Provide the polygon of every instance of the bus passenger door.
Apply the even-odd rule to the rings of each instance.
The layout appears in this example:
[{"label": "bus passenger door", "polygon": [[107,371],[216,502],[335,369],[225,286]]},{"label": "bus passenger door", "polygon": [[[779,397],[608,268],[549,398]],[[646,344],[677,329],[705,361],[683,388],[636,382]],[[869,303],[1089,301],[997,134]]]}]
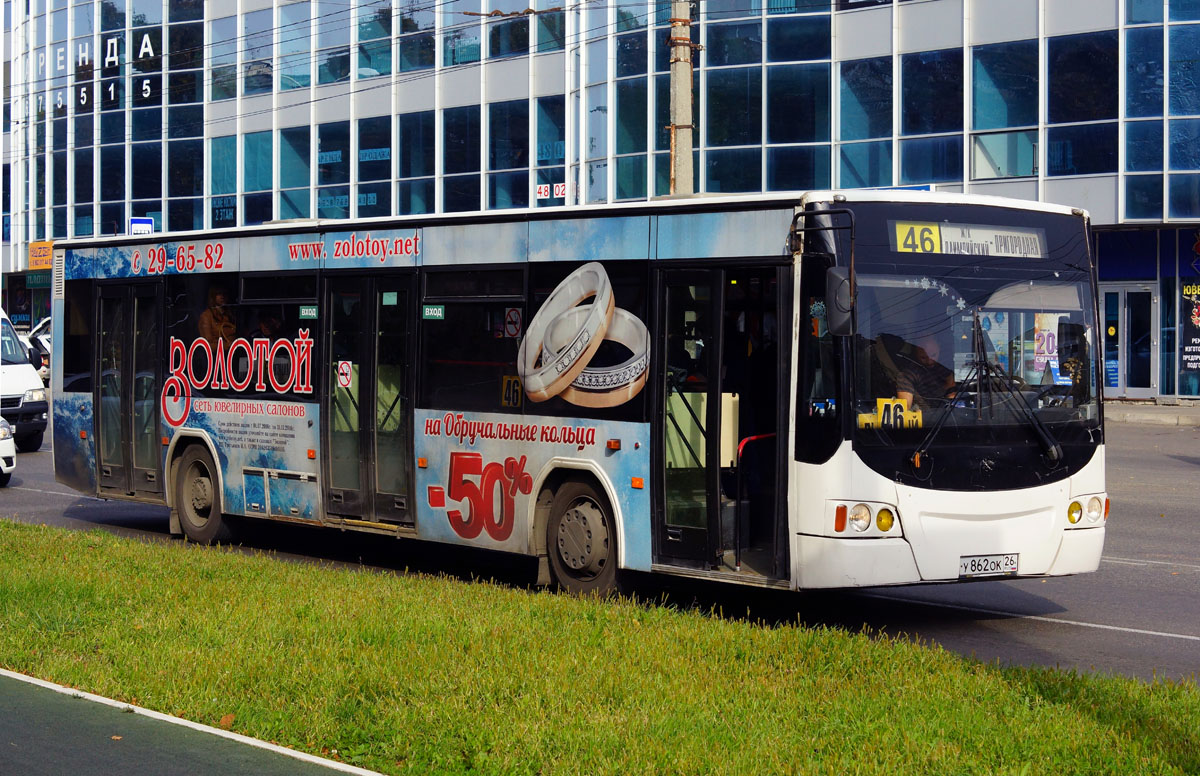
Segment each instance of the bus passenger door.
[{"label": "bus passenger door", "polygon": [[779,322],[790,305],[789,275],[783,267],[764,266],[703,270],[666,270],[661,274],[657,352],[664,354],[657,378],[663,388],[656,418],[659,456],[655,468],[661,475],[656,513],[657,549],[660,562],[702,566],[724,572],[779,579],[786,571],[785,491],[783,475],[781,407],[786,408],[787,370],[780,366],[791,362],[788,343],[781,340]]},{"label": "bus passenger door", "polygon": [[379,523],[411,524],[413,520],[409,507],[412,473],[409,306],[411,278],[407,276],[382,279],[354,276],[328,279],[324,305],[329,321],[325,419],[326,513],[333,516]]},{"label": "bus passenger door", "polygon": [[720,280],[720,271],[669,270],[662,272],[659,291],[660,341],[656,347],[664,356],[656,376],[663,389],[659,396],[656,436],[661,440],[656,468],[662,474],[656,524],[658,554],[665,560],[699,563],[707,566],[715,564],[717,558],[719,469],[722,396],[715,376],[719,361],[719,340],[713,324],[720,319],[720,295],[712,292]]},{"label": "bus passenger door", "polygon": [[98,480],[101,490],[125,494],[162,494],[162,450],[159,425],[159,387],[161,383],[161,330],[157,311],[161,309],[161,285],[155,282],[128,286],[101,287],[99,310],[99,377],[95,389]]}]

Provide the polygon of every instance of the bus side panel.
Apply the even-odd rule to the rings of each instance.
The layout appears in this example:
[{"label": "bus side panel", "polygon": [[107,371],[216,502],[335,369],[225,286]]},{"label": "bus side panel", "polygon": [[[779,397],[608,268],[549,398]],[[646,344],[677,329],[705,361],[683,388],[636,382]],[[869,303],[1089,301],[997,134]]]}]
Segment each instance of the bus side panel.
[{"label": "bus side panel", "polygon": [[58,482],[85,493],[95,493],[97,489],[96,480],[96,460],[93,406],[93,396],[89,393],[59,393],[53,400],[53,447],[55,475]]},{"label": "bus side panel", "polygon": [[[578,418],[419,410],[415,410],[416,501],[418,534],[421,538],[528,554],[537,481],[554,460],[569,459],[594,466],[607,481],[621,527],[622,567],[649,571],[651,563],[650,482],[650,424],[600,421]],[[620,440],[619,450],[608,449],[608,440]],[[472,512],[472,502],[480,508]]]},{"label": "bus side panel", "polygon": [[[318,520],[320,499],[318,480],[319,464],[319,405],[277,401],[195,397],[192,401],[184,422],[178,430],[162,420],[162,433],[169,438],[180,432],[200,432],[211,441],[216,450],[223,481],[223,510],[229,514],[281,517],[293,519]],[[168,399],[169,412],[177,411],[175,401]],[[164,461],[164,472],[170,468]]]}]

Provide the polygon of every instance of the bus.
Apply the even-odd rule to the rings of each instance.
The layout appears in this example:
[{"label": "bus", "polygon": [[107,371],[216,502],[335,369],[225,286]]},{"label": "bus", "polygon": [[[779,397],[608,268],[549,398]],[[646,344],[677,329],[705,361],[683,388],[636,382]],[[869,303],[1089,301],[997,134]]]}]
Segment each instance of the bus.
[{"label": "bus", "polygon": [[697,198],[625,205],[367,220],[285,222],[222,232],[70,240],[54,246],[53,451],[57,481],[88,495],[168,506],[170,530],[198,543],[227,542],[253,518],[536,556],[538,581],[581,593],[611,591],[625,569],[791,590],[1058,576],[1094,571],[1100,561],[1109,504],[1105,488],[1096,275],[1084,210],[974,195],[904,191],[819,191],[752,198]]}]

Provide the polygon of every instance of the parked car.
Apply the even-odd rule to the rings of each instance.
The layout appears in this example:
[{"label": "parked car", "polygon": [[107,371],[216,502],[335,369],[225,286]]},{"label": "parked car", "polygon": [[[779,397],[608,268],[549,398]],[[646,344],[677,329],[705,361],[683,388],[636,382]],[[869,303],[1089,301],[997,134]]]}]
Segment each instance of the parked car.
[{"label": "parked car", "polygon": [[12,427],[12,432],[17,449],[23,452],[33,452],[40,449],[48,422],[47,390],[38,375],[32,360],[36,359],[37,364],[41,365],[41,358],[37,356],[31,357],[19,339],[7,315],[0,309],[0,414]]},{"label": "parked car", "polygon": [[30,354],[32,363],[32,356],[35,352],[41,361],[40,365],[34,364],[39,376],[42,380],[44,385],[48,385],[50,378],[50,357],[52,352],[51,317],[45,317],[27,334],[17,334]]},{"label": "parked car", "polygon": [[11,426],[6,420],[0,417],[0,487],[8,486],[12,473],[15,468],[16,456],[16,449]]}]

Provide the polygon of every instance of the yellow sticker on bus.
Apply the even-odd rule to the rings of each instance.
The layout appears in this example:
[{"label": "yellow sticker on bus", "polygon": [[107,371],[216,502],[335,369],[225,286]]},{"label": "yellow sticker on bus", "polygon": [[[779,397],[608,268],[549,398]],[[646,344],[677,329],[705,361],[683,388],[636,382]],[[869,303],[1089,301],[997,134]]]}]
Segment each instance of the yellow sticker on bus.
[{"label": "yellow sticker on bus", "polygon": [[897,252],[910,253],[941,253],[942,244],[939,223],[894,222],[896,246]]},{"label": "yellow sticker on bus", "polygon": [[860,429],[923,428],[923,420],[921,411],[917,408],[909,409],[907,401],[899,398],[876,398],[877,407],[875,413],[860,413],[857,417],[857,424]]}]

